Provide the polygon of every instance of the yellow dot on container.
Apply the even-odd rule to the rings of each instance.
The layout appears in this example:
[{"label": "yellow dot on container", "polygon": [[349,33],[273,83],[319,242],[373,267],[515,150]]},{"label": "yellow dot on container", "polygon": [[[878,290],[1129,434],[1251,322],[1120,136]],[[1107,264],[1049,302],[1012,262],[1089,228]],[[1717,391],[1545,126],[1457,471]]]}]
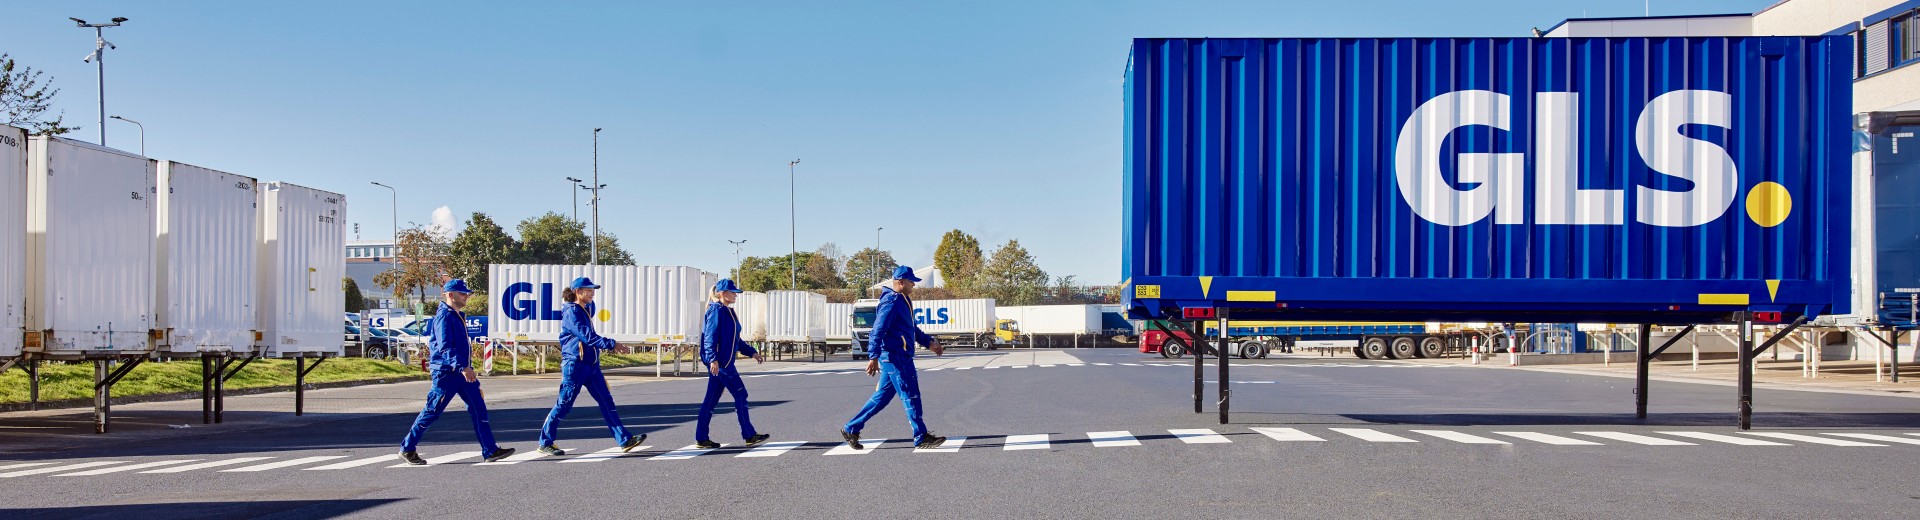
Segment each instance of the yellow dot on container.
[{"label": "yellow dot on container", "polygon": [[610,321],[612,315],[609,309],[599,309],[596,318],[600,321]]},{"label": "yellow dot on container", "polygon": [[1775,182],[1767,181],[1756,185],[1748,192],[1746,200],[1746,209],[1749,216],[1755,223],[1763,227],[1774,227],[1785,221],[1792,211],[1792,196],[1785,187]]}]

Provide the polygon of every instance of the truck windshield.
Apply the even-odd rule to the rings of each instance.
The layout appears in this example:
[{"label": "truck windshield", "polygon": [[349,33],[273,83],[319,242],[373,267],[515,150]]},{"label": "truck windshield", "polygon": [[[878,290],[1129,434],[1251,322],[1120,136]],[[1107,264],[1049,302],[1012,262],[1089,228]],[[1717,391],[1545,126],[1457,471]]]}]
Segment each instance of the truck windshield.
[{"label": "truck windshield", "polygon": [[877,313],[877,309],[856,309],[852,315],[854,328],[872,328]]}]

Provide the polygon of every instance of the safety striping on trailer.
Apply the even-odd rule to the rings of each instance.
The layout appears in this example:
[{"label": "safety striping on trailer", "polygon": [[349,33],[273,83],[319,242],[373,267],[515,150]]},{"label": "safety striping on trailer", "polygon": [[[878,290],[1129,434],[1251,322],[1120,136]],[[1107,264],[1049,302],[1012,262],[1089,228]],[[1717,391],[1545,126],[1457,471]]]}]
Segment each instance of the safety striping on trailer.
[{"label": "safety striping on trailer", "polygon": [[863,439],[861,442],[862,448],[857,450],[843,442],[843,443],[827,451],[824,455],[836,456],[839,455],[858,455],[871,453],[889,439],[877,438],[875,439]]},{"label": "safety striping on trailer", "polygon": [[652,446],[637,446],[633,450],[629,451],[619,447],[607,448],[584,455],[560,461],[562,463],[584,463],[601,462],[621,457],[639,455],[641,451],[649,448]]},{"label": "safety striping on trailer", "polygon": [[1233,442],[1224,436],[1210,429],[1171,429],[1167,431],[1183,442],[1189,444],[1207,444],[1230,443]]},{"label": "safety striping on trailer", "polygon": [[536,449],[518,453],[501,460],[493,462],[482,462],[475,465],[483,466],[512,465],[549,456],[549,454]]},{"label": "safety striping on trailer", "polygon": [[[684,460],[693,458],[707,453],[719,448],[700,448],[696,445],[688,445],[688,446],[659,455],[650,458],[649,460]],[[720,448],[724,448],[728,445],[722,444]]]},{"label": "safety striping on trailer", "polygon": [[961,449],[968,438],[964,436],[950,436],[940,446],[931,448],[925,448],[915,447],[913,453],[956,453]]},{"label": "safety striping on trailer", "polygon": [[387,454],[331,464],[307,468],[303,470],[314,471],[339,470],[353,468],[394,460],[398,457],[395,455]]},{"label": "safety striping on trailer", "polygon": [[1746,434],[1779,439],[1834,446],[1853,447],[1884,447],[1887,445],[1846,440],[1826,438],[1799,434],[1776,432],[1742,432]]},{"label": "safety striping on trailer", "polygon": [[1604,445],[1597,442],[1536,432],[1510,432],[1503,431],[1492,433],[1552,445]]},{"label": "safety striping on trailer", "polygon": [[1825,433],[1826,435],[1838,436],[1868,440],[1905,444],[1920,445],[1920,439],[1910,439],[1885,435],[1857,433]]},{"label": "safety striping on trailer", "polygon": [[1098,447],[1140,446],[1142,444],[1128,431],[1108,431],[1104,432],[1089,432],[1087,435],[1092,445]]},{"label": "safety striping on trailer", "polygon": [[1594,431],[1583,431],[1574,433],[1590,436],[1644,445],[1659,446],[1692,446],[1697,444],[1682,441],[1618,432]]},{"label": "safety striping on trailer", "polygon": [[1416,440],[1371,429],[1353,428],[1329,428],[1330,430],[1369,442],[1386,443],[1419,443]]},{"label": "safety striping on trailer", "polygon": [[391,468],[422,467],[426,467],[451,463],[473,458],[481,457],[482,453],[478,451],[465,451],[437,457],[425,459],[426,464],[417,466],[409,463],[404,462],[387,467]]},{"label": "safety striping on trailer", "polygon": [[230,469],[224,470],[222,472],[256,472],[308,464],[324,461],[345,458],[347,456],[312,456],[307,457]]},{"label": "safety striping on trailer", "polygon": [[65,471],[113,465],[126,463],[128,461],[112,460],[106,461],[97,461],[78,463],[59,466],[24,469],[0,474],[0,478],[10,478],[61,472]]},{"label": "safety striping on trailer", "polygon": [[1325,441],[1325,439],[1320,437],[1309,434],[1293,428],[1253,427],[1252,430],[1276,441],[1289,442],[1312,441]]},{"label": "safety striping on trailer", "polygon": [[763,444],[736,456],[740,458],[777,457],[806,444],[804,441],[787,441],[783,442],[775,442]]},{"label": "safety striping on trailer", "polygon": [[1749,438],[1720,434],[1701,432],[1677,431],[1663,431],[1662,434],[1745,446],[1788,446],[1788,444]]},{"label": "safety striping on trailer", "polygon": [[1028,434],[1026,435],[1010,435],[1006,437],[1003,443],[1004,449],[1008,451],[1023,450],[1041,450],[1050,449],[1050,442],[1048,434]]},{"label": "safety striping on trailer", "polygon": [[1418,433],[1460,443],[1472,444],[1510,445],[1510,442],[1475,435],[1447,430],[1410,430],[1414,433]]},{"label": "safety striping on trailer", "polygon": [[269,459],[274,457],[260,456],[262,457],[244,457],[193,464],[184,466],[178,466],[139,472],[143,474],[169,474],[213,468]]}]

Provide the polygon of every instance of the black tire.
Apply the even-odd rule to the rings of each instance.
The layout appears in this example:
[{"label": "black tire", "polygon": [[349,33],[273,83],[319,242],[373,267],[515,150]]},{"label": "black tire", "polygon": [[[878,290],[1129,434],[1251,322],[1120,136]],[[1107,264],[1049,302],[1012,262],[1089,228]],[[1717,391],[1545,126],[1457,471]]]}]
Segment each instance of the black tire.
[{"label": "black tire", "polygon": [[1397,337],[1392,340],[1390,348],[1388,352],[1390,358],[1397,359],[1409,359],[1414,358],[1417,350],[1417,344],[1412,337]]},{"label": "black tire", "polygon": [[1247,359],[1262,358],[1266,357],[1267,349],[1263,342],[1255,341],[1250,341],[1240,345],[1240,354],[1242,359]]},{"label": "black tire", "polygon": [[1182,341],[1175,339],[1170,339],[1163,343],[1161,350],[1163,356],[1177,359],[1183,357],[1189,349]]},{"label": "black tire", "polygon": [[376,345],[376,346],[365,347],[363,350],[365,357],[375,359],[384,359],[386,356],[386,351],[384,347]]},{"label": "black tire", "polygon": [[1363,342],[1360,348],[1363,352],[1362,358],[1367,359],[1380,360],[1389,359],[1390,355],[1390,346],[1387,339],[1382,337],[1368,337]]},{"label": "black tire", "polygon": [[1358,358],[1363,359],[1367,359],[1362,346],[1356,346],[1352,348],[1353,354]]},{"label": "black tire", "polygon": [[1445,341],[1438,337],[1427,337],[1420,340],[1419,347],[1416,351],[1417,356],[1423,358],[1438,358],[1444,355],[1446,347]]}]

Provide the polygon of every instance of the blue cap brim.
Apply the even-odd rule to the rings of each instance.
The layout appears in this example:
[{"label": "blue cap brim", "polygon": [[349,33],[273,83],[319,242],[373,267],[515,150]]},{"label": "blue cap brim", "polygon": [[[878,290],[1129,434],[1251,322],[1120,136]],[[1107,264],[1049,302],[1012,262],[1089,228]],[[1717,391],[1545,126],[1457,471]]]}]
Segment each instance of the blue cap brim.
[{"label": "blue cap brim", "polygon": [[912,276],[905,276],[898,279],[901,279],[917,283],[923,281],[920,278]]}]

